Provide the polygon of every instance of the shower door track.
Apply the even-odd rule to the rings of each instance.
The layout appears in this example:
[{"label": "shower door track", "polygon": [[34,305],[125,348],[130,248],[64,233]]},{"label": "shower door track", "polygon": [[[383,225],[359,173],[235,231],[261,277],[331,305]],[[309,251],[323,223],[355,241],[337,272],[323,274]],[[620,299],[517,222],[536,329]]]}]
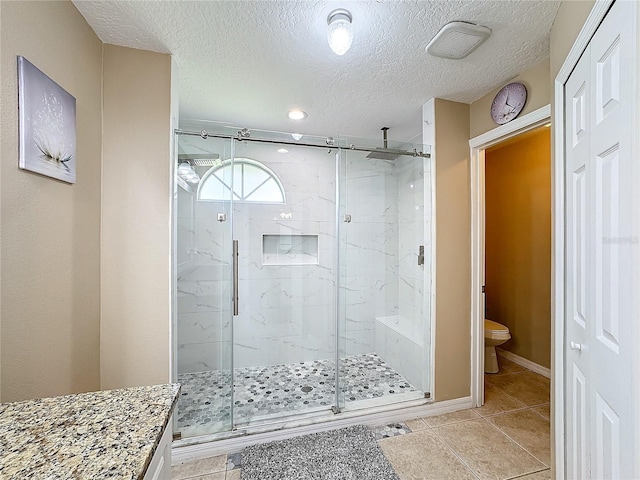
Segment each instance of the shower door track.
[{"label": "shower door track", "polygon": [[237,136],[226,134],[216,134],[210,133],[205,130],[199,132],[176,129],[175,134],[179,135],[198,136],[205,139],[208,138],[233,139],[237,141],[243,141],[263,143],[283,145],[333,149],[334,148],[341,149],[364,152],[373,152],[397,155],[403,155],[415,157],[430,158],[430,154],[415,150],[411,151],[398,149],[367,147],[359,147],[353,144],[347,145],[335,145],[335,140],[330,137],[327,138],[327,144],[322,144],[304,143],[280,140],[274,140],[248,137],[244,136],[239,131]]},{"label": "shower door track", "polygon": [[471,397],[467,396],[459,399],[447,400],[436,403],[428,400],[403,402],[399,404],[391,405],[335,415],[314,421],[308,417],[306,421],[284,424],[279,428],[271,430],[246,432],[241,429],[236,431],[207,435],[174,441],[172,445],[172,463],[175,465],[183,461],[205,458],[217,455],[239,452],[246,446],[276,440],[280,440],[306,434],[319,432],[358,424],[372,426],[384,425],[404,421],[411,418],[439,415],[465,409],[471,408]]},{"label": "shower door track", "polygon": [[[243,424],[227,431],[184,438],[174,439],[174,448],[189,447],[222,442],[226,440],[236,440],[253,436],[267,436],[280,435],[284,432],[300,429],[308,429],[313,432],[338,426],[361,424],[380,425],[380,421],[384,422],[405,420],[412,415],[403,412],[418,412],[416,418],[421,416],[422,412],[427,412],[436,405],[431,399],[424,398],[420,399],[406,400],[391,404],[375,406],[354,410],[348,410],[335,414],[330,410],[319,411],[300,414],[292,414],[287,417],[265,423]],[[384,419],[377,422],[371,422],[369,418]],[[446,410],[450,409],[445,401],[442,405]],[[456,399],[453,403],[458,404],[462,399]],[[465,406],[469,399],[464,398]]]}]

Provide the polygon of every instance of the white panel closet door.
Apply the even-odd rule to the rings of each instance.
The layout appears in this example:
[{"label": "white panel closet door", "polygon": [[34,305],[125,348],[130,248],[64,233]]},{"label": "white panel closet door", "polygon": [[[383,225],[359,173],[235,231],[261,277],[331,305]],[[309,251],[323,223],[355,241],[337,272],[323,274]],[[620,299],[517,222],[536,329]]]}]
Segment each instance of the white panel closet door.
[{"label": "white panel closet door", "polygon": [[[566,114],[565,143],[567,149],[565,178],[566,184],[566,238],[567,246],[566,287],[566,337],[574,346],[587,344],[591,319],[589,306],[588,281],[590,277],[588,252],[592,249],[592,223],[587,216],[592,211],[588,206],[588,180],[590,176],[589,147],[590,127],[589,116],[590,108],[589,49],[582,56],[565,86],[565,110]],[[588,463],[589,459],[587,442],[590,435],[587,417],[587,381],[589,369],[588,349],[582,350],[568,350],[566,355],[565,384],[566,420],[567,424],[566,437],[567,479],[588,478]]]},{"label": "white panel closet door", "polygon": [[638,387],[634,375],[636,341],[638,278],[638,223],[637,212],[639,183],[637,161],[633,156],[636,132],[632,131],[636,106],[636,2],[618,0],[604,19],[565,86],[565,111],[567,122],[565,129],[566,161],[567,281],[565,383],[566,443],[566,477],[570,479],[636,478],[638,457],[634,405]]}]

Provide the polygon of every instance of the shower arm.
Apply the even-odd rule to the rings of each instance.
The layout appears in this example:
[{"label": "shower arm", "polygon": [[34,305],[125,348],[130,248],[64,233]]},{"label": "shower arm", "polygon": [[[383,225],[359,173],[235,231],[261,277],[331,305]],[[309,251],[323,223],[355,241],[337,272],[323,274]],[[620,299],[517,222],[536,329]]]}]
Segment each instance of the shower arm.
[{"label": "shower arm", "polygon": [[205,139],[209,138],[232,139],[239,141],[246,141],[272,144],[323,148],[336,148],[340,149],[364,152],[376,152],[410,156],[417,157],[430,158],[430,154],[415,149],[412,151],[386,148],[386,143],[384,148],[373,148],[359,147],[353,144],[346,146],[339,146],[327,144],[316,144],[274,140],[255,138],[240,135],[236,136],[225,134],[216,134],[210,133],[205,130],[199,132],[176,129],[173,132],[178,135],[198,136]]}]

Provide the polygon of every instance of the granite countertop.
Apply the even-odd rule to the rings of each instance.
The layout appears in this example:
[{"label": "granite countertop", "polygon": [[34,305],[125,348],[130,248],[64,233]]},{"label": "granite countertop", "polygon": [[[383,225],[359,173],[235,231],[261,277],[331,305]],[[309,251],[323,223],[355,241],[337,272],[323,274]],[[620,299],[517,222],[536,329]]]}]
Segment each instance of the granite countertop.
[{"label": "granite countertop", "polygon": [[0,478],[4,480],[13,479],[142,479],[155,451],[175,406],[180,388],[177,384],[160,385],[94,392],[11,403],[0,404]]}]

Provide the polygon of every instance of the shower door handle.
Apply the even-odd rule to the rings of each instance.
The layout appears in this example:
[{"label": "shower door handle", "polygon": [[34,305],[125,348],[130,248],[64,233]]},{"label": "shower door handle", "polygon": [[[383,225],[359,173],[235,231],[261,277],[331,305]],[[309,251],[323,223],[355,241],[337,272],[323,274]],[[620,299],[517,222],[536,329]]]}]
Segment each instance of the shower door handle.
[{"label": "shower door handle", "polygon": [[233,292],[232,294],[233,296],[232,300],[233,304],[233,316],[238,316],[239,312],[238,303],[238,260],[239,256],[238,247],[238,240],[233,240]]}]

